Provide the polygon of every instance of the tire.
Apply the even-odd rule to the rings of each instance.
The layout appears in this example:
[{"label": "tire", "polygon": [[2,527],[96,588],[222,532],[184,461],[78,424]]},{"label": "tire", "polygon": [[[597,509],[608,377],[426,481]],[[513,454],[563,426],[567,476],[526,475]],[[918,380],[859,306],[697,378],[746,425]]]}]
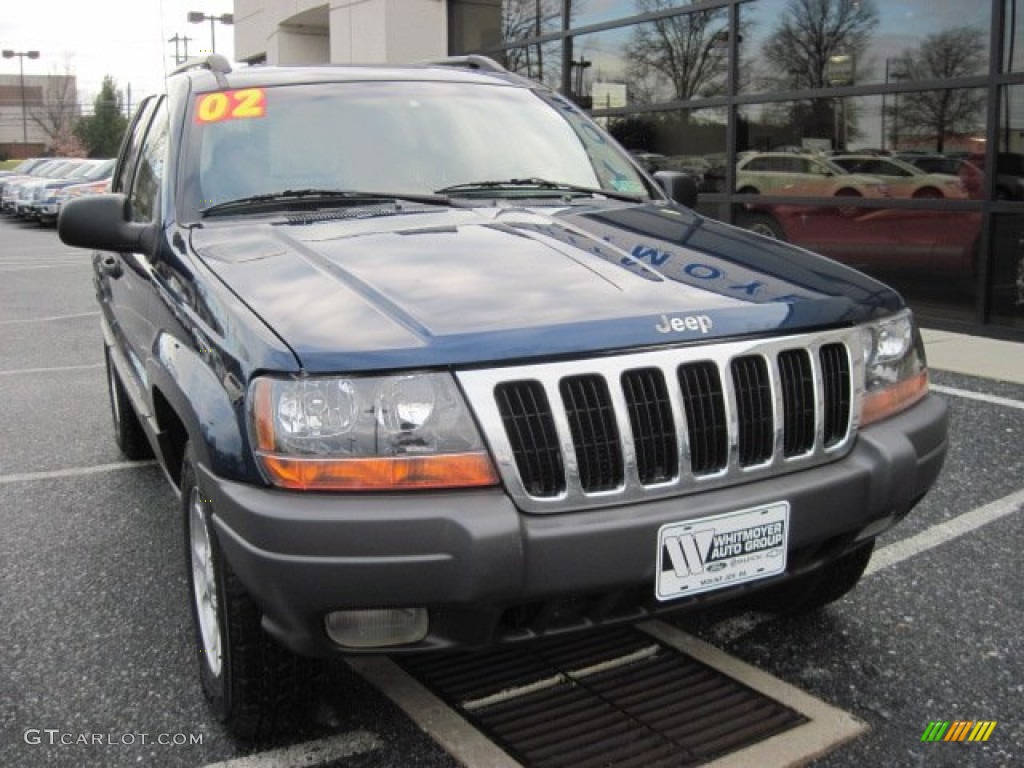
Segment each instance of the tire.
[{"label": "tire", "polygon": [[110,349],[105,346],[104,353],[107,383],[115,441],[124,456],[130,460],[139,460],[152,457],[153,453],[142,426],[111,359]]},{"label": "tire", "polygon": [[[851,188],[841,188],[835,192],[835,197],[848,198],[863,198],[862,193],[855,189]],[[851,217],[856,216],[859,212],[858,208],[851,206],[841,206],[836,209],[841,215]]]},{"label": "tire", "polygon": [[314,660],[298,657],[277,644],[261,627],[261,612],[223,556],[211,519],[212,507],[199,489],[191,447],[186,444],[181,479],[181,491],[189,598],[201,687],[214,714],[236,739],[246,742],[264,741],[295,726],[315,697],[311,694],[315,673],[320,668]]},{"label": "tire", "polygon": [[785,242],[787,239],[783,230],[776,220],[771,215],[763,213],[746,213],[738,218],[737,224],[741,227],[766,237]]},{"label": "tire", "polygon": [[854,588],[862,576],[870,560],[874,546],[874,540],[848,553],[817,571],[800,577],[786,584],[772,588],[752,597],[752,607],[769,612],[793,615],[814,612],[844,596]]},{"label": "tire", "polygon": [[944,197],[943,193],[939,190],[935,188],[926,187],[917,190],[913,195],[913,199],[943,199]]}]

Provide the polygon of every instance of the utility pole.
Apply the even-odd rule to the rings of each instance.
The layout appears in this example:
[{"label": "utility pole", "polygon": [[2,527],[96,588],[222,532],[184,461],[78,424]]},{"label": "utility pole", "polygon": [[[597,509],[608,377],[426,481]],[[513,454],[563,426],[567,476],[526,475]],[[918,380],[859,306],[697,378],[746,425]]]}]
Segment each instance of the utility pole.
[{"label": "utility pole", "polygon": [[[179,65],[188,59],[188,43],[192,38],[180,35],[177,32],[174,36],[168,39],[168,43],[174,43],[175,47],[175,64]],[[182,56],[180,46],[183,42],[184,53]]]}]

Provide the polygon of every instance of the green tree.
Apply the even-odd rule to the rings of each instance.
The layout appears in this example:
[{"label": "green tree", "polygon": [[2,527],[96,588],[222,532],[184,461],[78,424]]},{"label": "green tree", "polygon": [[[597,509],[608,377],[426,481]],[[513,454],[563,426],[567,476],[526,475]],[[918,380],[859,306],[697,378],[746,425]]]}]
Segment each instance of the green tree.
[{"label": "green tree", "polygon": [[112,77],[105,76],[99,93],[94,101],[94,109],[92,115],[81,118],[76,124],[74,132],[76,137],[86,146],[90,157],[115,157],[127,128],[128,121],[123,112],[123,98]]}]

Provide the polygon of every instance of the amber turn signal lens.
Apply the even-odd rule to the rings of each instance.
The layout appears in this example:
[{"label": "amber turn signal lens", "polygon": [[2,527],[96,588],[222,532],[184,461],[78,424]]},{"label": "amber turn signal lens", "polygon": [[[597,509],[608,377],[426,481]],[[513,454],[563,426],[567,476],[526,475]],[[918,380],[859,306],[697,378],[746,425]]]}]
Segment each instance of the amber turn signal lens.
[{"label": "amber turn signal lens", "polygon": [[908,408],[923,398],[928,393],[928,378],[927,371],[922,371],[915,375],[890,387],[865,395],[861,409],[860,426],[865,426],[896,414]]},{"label": "amber turn signal lens", "polygon": [[407,457],[328,459],[292,458],[260,454],[259,459],[272,482],[279,487],[301,490],[371,491],[386,490],[435,489],[489,486],[497,484],[498,478],[489,456],[484,452]]}]

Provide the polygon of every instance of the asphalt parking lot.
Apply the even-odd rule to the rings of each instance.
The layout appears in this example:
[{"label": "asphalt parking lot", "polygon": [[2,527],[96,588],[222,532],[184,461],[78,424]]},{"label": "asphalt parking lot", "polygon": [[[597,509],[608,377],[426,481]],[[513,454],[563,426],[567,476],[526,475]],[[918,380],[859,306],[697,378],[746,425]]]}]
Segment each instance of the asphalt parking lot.
[{"label": "asphalt parking lot", "polygon": [[[0,609],[0,766],[338,766],[487,766],[513,763],[483,734],[395,666],[375,660],[332,664],[306,729],[258,750],[234,743],[209,715],[194,676],[179,514],[173,494],[155,465],[125,463],[111,439],[97,308],[93,298],[89,254],[62,246],[53,231],[4,218],[0,223]],[[767,745],[720,760],[722,766],[804,763],[816,766],[1012,766],[1024,764],[1024,567],[1024,384],[935,371],[932,379],[952,408],[952,448],[940,483],[903,524],[883,537],[861,586],[841,602],[814,616],[785,620],[750,611],[713,611],[685,616],[650,628],[652,638],[674,637],[732,668],[744,684],[773,679],[825,703],[857,725],[842,745],[783,755]],[[932,721],[991,721],[997,723],[985,742],[928,742],[921,738]]]}]

